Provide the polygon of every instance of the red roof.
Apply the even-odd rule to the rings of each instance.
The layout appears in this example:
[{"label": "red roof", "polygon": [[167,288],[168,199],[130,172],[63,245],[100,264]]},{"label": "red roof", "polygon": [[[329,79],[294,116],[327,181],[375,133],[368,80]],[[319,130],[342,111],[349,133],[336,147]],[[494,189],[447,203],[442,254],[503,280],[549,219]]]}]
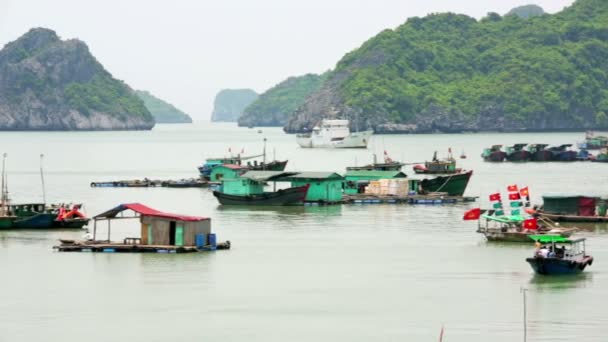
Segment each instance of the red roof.
[{"label": "red roof", "polygon": [[161,218],[174,220],[179,221],[186,221],[193,222],[197,221],[208,220],[209,218],[193,216],[189,216],[169,213],[162,212],[139,203],[129,203],[127,204],[122,204],[114,208],[102,213],[95,216],[94,218],[112,218],[116,217],[118,213],[127,210],[131,210],[138,213],[143,216],[148,216]]}]

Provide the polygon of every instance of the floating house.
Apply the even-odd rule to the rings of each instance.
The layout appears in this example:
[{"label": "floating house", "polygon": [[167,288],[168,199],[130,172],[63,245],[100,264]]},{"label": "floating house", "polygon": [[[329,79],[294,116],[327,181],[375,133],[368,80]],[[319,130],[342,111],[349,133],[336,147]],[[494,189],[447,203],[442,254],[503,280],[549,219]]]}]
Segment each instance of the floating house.
[{"label": "floating house", "polygon": [[543,204],[542,208],[539,212],[540,215],[555,221],[588,222],[608,222],[607,210],[608,204],[608,199],[602,198],[597,196],[575,195],[548,195],[543,197]]},{"label": "floating house", "polygon": [[[211,233],[211,220],[205,217],[189,216],[162,212],[138,203],[120,205],[94,217],[94,225],[92,238],[84,241],[61,240],[61,245],[53,247],[59,251],[98,252],[140,252],[179,253],[205,251],[230,248],[230,242],[217,243],[215,234]],[[111,222],[120,219],[139,219],[141,227],[139,237],[125,237],[122,242],[111,242]],[[97,232],[99,223],[105,221],[107,224],[107,237],[99,241]],[[134,215],[124,215],[124,211],[130,211]]]},{"label": "floating house", "polygon": [[[383,179],[406,179],[407,175],[400,171],[386,171],[364,170],[348,170],[345,176],[345,183],[344,192],[349,195],[363,193],[365,189],[371,181],[377,181]],[[417,181],[411,179],[409,186],[410,189],[417,189]]]},{"label": "floating house", "polygon": [[213,168],[210,174],[210,182],[219,182],[223,179],[232,179],[237,178],[241,175],[247,172],[248,168],[244,166],[233,164],[225,164],[219,165]]},{"label": "floating house", "polygon": [[300,172],[286,178],[287,180],[291,181],[292,187],[297,187],[308,186],[308,191],[305,200],[307,202],[313,202],[329,204],[332,203],[341,203],[343,196],[343,189],[344,177],[334,172]]}]

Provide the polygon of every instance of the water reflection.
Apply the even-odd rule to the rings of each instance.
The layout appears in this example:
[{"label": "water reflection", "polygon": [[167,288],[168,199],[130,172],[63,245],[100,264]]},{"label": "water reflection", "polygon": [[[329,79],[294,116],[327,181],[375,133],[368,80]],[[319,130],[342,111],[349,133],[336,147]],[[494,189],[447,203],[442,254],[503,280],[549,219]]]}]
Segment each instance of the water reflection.
[{"label": "water reflection", "polygon": [[583,272],[583,273],[571,275],[563,275],[551,276],[535,274],[530,278],[529,284],[534,285],[537,291],[547,291],[564,290],[576,288],[584,288],[592,284],[593,280],[593,272]]}]

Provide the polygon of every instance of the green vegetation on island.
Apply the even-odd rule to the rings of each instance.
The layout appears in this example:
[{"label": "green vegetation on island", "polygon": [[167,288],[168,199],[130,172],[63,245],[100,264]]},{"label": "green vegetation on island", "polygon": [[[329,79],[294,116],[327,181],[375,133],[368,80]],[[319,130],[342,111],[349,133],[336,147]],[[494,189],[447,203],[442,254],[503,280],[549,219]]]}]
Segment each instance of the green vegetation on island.
[{"label": "green vegetation on island", "polygon": [[191,117],[174,106],[156,97],[147,91],[136,90],[136,94],[143,102],[145,106],[152,115],[157,123],[192,123]]},{"label": "green vegetation on island", "polygon": [[291,77],[261,94],[259,98],[246,108],[243,114],[238,121],[239,126],[282,126],[286,124],[289,118],[298,107],[303,104],[306,98],[311,94],[320,88],[327,76],[327,73],[321,75],[309,74],[297,77]]},{"label": "green vegetation on island", "polygon": [[36,27],[15,41],[6,44],[0,52],[0,130],[98,130],[151,129],[154,125],[154,119],[143,103],[126,84],[112,77],[90,53],[86,44],[78,40],[61,40],[54,31]]},{"label": "green vegetation on island", "polygon": [[243,112],[245,108],[257,99],[259,95],[254,91],[250,89],[223,89],[215,96],[214,107],[211,120],[215,122],[236,122]]},{"label": "green vegetation on island", "polygon": [[430,15],[424,18],[412,18],[394,30],[385,30],[342,58],[321,89],[311,95],[290,119],[285,128],[287,132],[296,132],[311,128],[321,117],[345,117],[358,122],[358,127],[370,127],[379,132],[453,132],[487,130],[517,131],[602,129],[608,126],[608,0],[579,0],[559,13],[523,19],[516,15],[501,16],[492,12],[479,21],[467,16],[450,13]]}]

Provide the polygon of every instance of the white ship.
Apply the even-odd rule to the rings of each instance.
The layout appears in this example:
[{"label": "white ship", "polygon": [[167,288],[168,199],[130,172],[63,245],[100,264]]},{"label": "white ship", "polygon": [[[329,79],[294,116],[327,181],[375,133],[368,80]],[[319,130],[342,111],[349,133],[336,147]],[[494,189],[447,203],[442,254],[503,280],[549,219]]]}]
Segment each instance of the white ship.
[{"label": "white ship", "polygon": [[349,120],[333,120],[323,119],[319,125],[314,127],[312,132],[307,134],[298,134],[296,138],[298,144],[304,148],[366,148],[373,133],[371,130],[351,133],[349,129]]}]

